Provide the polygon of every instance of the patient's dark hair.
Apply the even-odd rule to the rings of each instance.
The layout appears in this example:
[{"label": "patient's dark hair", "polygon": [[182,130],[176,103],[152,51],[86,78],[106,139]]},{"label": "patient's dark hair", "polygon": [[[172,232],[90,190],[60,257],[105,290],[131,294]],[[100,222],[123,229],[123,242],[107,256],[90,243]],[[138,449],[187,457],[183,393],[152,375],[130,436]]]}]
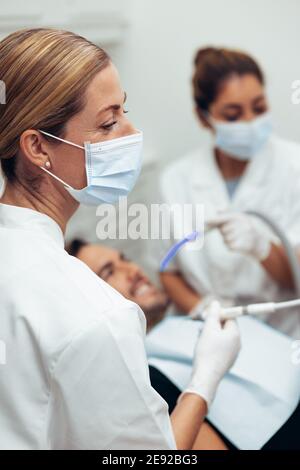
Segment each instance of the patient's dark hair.
[{"label": "patient's dark hair", "polygon": [[66,245],[66,251],[72,256],[73,256],[77,257],[81,248],[89,244],[88,243],[88,242],[82,239],[76,238],[74,239]]}]

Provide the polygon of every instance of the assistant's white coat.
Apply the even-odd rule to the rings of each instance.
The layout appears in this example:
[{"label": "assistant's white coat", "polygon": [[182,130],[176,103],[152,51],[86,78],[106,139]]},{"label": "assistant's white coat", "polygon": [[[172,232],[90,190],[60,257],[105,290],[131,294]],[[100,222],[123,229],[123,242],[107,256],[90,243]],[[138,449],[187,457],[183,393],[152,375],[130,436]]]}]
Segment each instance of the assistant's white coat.
[{"label": "assistant's white coat", "polygon": [[[293,245],[300,245],[300,145],[273,136],[261,152],[256,155],[249,164],[232,199],[229,197],[225,183],[215,160],[213,146],[207,145],[198,149],[179,160],[166,169],[161,178],[161,191],[164,202],[186,204],[204,204],[205,219],[213,218],[218,211],[239,211],[254,210],[267,215],[283,228]],[[276,301],[292,298],[293,293],[285,290],[275,283],[258,262],[249,256],[229,251],[217,229],[206,234],[203,249],[196,251],[187,246],[182,249],[170,269],[178,269],[193,288],[202,295],[211,294],[236,300],[238,304],[242,302],[249,303],[264,301]],[[300,313],[289,311],[264,316],[267,321],[285,333],[296,337],[300,336]],[[168,249],[168,243],[163,241],[164,251]],[[176,219],[172,223],[176,226]],[[171,239],[170,244],[175,242]]]}]

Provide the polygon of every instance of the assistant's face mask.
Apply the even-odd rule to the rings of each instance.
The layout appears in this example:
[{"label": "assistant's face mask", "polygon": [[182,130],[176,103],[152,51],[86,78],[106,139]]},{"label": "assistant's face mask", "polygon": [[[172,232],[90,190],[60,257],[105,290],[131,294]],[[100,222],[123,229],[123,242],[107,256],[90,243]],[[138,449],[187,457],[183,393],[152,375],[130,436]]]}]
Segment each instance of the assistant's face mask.
[{"label": "assistant's face mask", "polygon": [[40,130],[40,132],[70,145],[83,149],[85,152],[85,165],[87,181],[87,186],[82,189],[75,189],[52,173],[47,168],[40,167],[46,172],[63,184],[72,197],[80,203],[88,205],[97,205],[101,203],[116,203],[120,197],[127,196],[134,186],[140,173],[142,160],[143,136],[142,132],[137,133],[123,137],[97,143],[86,143],[82,146],[76,144]]},{"label": "assistant's face mask", "polygon": [[251,159],[254,155],[260,151],[269,138],[272,131],[272,122],[270,113],[268,112],[248,122],[243,121],[235,122],[225,122],[217,121],[210,117],[209,119],[215,131],[215,146],[228,154],[233,156],[237,159],[244,161]]}]

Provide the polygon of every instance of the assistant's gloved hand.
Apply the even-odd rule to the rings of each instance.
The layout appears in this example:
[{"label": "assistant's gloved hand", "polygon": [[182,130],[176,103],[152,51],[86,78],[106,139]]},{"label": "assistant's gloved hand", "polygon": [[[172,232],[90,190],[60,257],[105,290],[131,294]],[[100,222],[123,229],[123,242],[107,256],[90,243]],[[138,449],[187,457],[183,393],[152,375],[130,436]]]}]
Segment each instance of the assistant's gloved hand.
[{"label": "assistant's gloved hand", "polygon": [[208,408],[213,400],[219,383],[225,374],[233,364],[237,356],[240,349],[240,338],[238,326],[235,320],[228,320],[222,324],[220,320],[221,308],[219,302],[213,302],[210,307],[205,321],[203,329],[198,339],[195,350],[192,376],[191,381],[186,390],[184,390],[180,397],[186,393],[195,393],[202,397],[206,402]]},{"label": "assistant's gloved hand", "polygon": [[247,214],[236,212],[223,213],[208,221],[208,225],[217,226],[222,234],[224,241],[230,250],[250,255],[257,259],[259,262],[265,260],[269,255],[271,248],[271,239],[261,230],[254,217]]},{"label": "assistant's gloved hand", "polygon": [[234,301],[232,299],[216,296],[212,294],[208,294],[208,295],[203,296],[195,306],[189,311],[188,316],[194,320],[205,320],[208,311],[211,304],[216,301],[219,302],[222,307],[230,307],[234,305]]}]

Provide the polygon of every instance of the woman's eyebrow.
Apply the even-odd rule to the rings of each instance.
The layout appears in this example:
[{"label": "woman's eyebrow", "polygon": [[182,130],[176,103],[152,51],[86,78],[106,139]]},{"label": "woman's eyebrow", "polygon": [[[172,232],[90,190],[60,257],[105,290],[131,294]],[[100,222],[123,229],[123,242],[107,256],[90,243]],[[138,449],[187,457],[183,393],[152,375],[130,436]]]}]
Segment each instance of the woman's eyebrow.
[{"label": "woman's eyebrow", "polygon": [[[99,110],[97,114],[98,117],[101,113],[102,113],[112,109],[113,110],[118,110],[122,107],[118,104],[113,104],[115,105],[110,105],[106,107]],[[127,95],[125,91],[124,94],[123,104],[125,103],[127,99]]]},{"label": "woman's eyebrow", "polygon": [[261,95],[260,95],[256,97],[253,99],[253,103],[258,103],[258,102],[266,100],[265,99],[265,95],[263,94]]},{"label": "woman's eyebrow", "polygon": [[233,110],[237,109],[240,109],[241,107],[241,105],[240,104],[230,103],[225,105],[224,105],[222,109],[223,111],[226,110],[235,109]]},{"label": "woman's eyebrow", "polygon": [[[229,103],[225,105],[224,105],[222,110],[239,110],[242,106],[241,104],[237,103]],[[257,96],[251,101],[254,103],[256,103],[260,101],[265,100],[265,96],[266,95],[262,94]]]}]

